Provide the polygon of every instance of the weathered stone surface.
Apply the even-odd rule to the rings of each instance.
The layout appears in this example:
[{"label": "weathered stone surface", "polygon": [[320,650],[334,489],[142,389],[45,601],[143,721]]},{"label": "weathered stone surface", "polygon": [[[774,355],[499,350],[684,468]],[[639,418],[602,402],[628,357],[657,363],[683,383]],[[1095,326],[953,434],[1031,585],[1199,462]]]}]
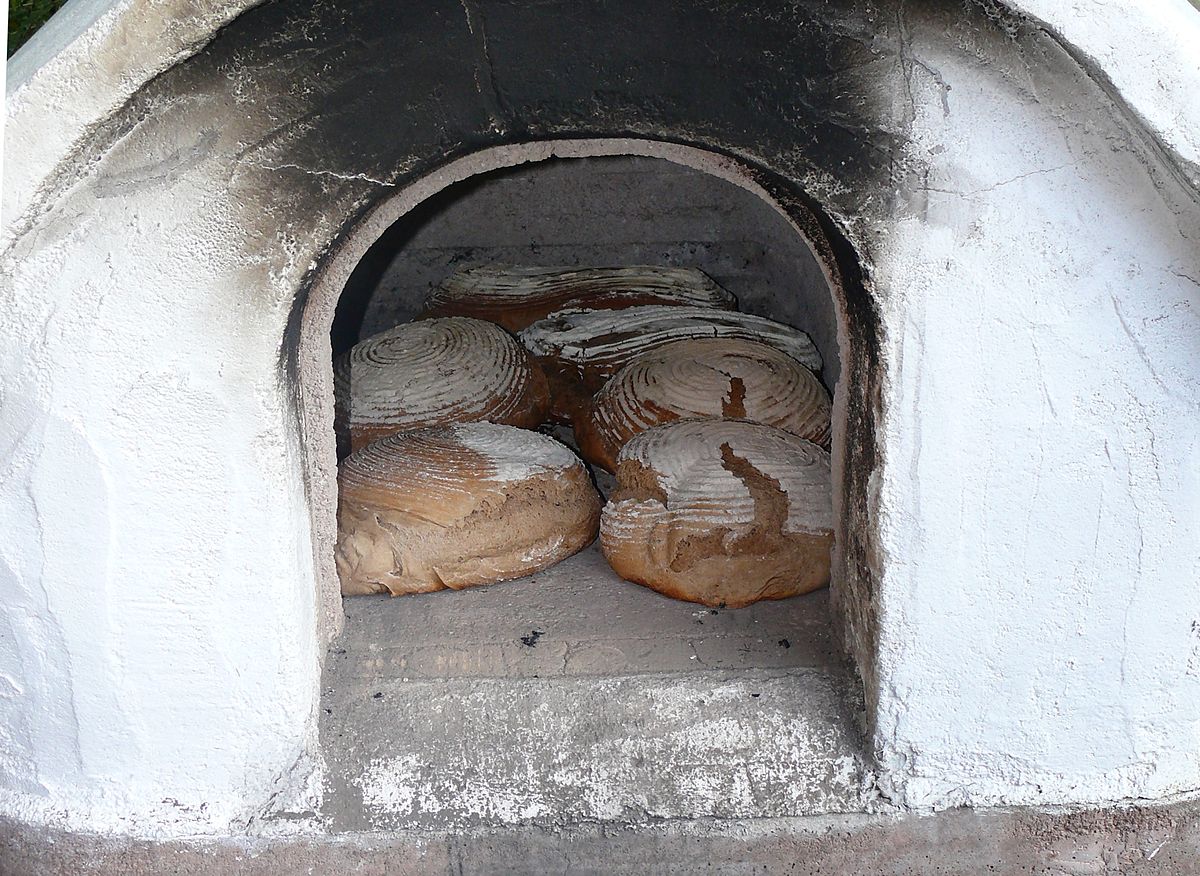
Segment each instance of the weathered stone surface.
[{"label": "weathered stone surface", "polygon": [[857,692],[833,646],[825,593],[729,612],[672,601],[616,577],[594,548],[529,578],[483,589],[391,599],[371,597],[346,602],[350,621],[325,667],[321,729],[329,770],[322,818],[333,830],[440,829],[521,824],[652,823],[662,819],[772,817],[862,810],[871,795],[858,732]]},{"label": "weathered stone surface", "polygon": [[1026,810],[976,813],[957,809],[926,817],[842,816],[731,822],[671,822],[639,828],[586,825],[568,829],[530,827],[423,834],[400,831],[330,837],[155,842],[65,833],[0,821],[0,854],[11,876],[137,876],[166,873],[220,876],[270,876],[294,873],[356,873],[374,876],[441,874],[455,876],[519,876],[548,873],[587,876],[784,873],[800,876],[975,876],[982,873],[1070,876],[1117,873],[1127,876],[1193,876],[1200,853],[1200,812],[1194,803],[1162,807],[1094,810],[1057,815]]},{"label": "weathered stone surface", "polygon": [[369,685],[378,681],[484,678],[550,678],[750,670],[836,672],[843,662],[835,642],[827,592],[733,611],[715,610],[673,600],[618,578],[595,545],[530,578],[489,588],[392,600],[382,596],[345,601],[346,629],[327,660],[326,675],[342,683]]}]

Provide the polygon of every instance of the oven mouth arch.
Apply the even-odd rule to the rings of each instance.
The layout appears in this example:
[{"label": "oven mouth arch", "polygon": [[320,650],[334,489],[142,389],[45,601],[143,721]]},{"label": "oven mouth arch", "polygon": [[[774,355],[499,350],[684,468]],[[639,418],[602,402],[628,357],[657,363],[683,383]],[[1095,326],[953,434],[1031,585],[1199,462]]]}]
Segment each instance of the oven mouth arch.
[{"label": "oven mouth arch", "polygon": [[455,185],[484,174],[555,159],[634,157],[661,159],[733,184],[765,202],[801,238],[820,268],[833,301],[842,370],[834,395],[832,456],[835,541],[831,595],[834,616],[845,649],[863,681],[871,721],[874,684],[876,564],[871,561],[874,540],[869,485],[876,460],[875,425],[878,420],[879,345],[877,308],[862,258],[834,218],[817,201],[779,173],[704,146],[630,137],[590,137],[507,143],[434,162],[433,169],[366,206],[326,251],[325,257],[311,270],[294,307],[284,345],[286,380],[295,390],[316,577],[319,639],[324,647],[340,632],[344,619],[333,555],[336,532],[337,484],[333,432],[333,385],[330,336],[338,301],[357,265],[389,228],[426,202]]}]

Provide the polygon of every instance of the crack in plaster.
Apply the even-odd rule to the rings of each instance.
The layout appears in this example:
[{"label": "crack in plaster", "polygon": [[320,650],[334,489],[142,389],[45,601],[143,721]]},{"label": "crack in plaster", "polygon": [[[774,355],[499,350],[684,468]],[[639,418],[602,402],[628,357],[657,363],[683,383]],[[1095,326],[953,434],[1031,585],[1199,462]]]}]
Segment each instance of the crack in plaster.
[{"label": "crack in plaster", "polygon": [[1134,346],[1139,357],[1157,386],[1169,397],[1174,397],[1175,394],[1169,386],[1164,383],[1153,364],[1145,346],[1133,330],[1126,318],[1115,294],[1110,294],[1110,299],[1115,313],[1123,330]]},{"label": "crack in plaster", "polygon": [[1122,632],[1121,655],[1119,666],[1120,692],[1119,700],[1123,717],[1123,729],[1130,748],[1130,753],[1135,765],[1143,762],[1138,758],[1138,748],[1134,733],[1134,722],[1127,693],[1127,667],[1130,648],[1129,643],[1129,624],[1131,611],[1138,598],[1138,589],[1143,570],[1144,536],[1141,510],[1136,501],[1132,499],[1132,488],[1130,494],[1137,516],[1135,525],[1138,535],[1137,568],[1124,609],[1122,621]]},{"label": "crack in plaster", "polygon": [[[1197,165],[1164,138],[1162,125],[1153,124],[1140,108],[1138,99],[1130,100],[1125,89],[1117,85],[1105,69],[1105,65],[1068,38],[1060,29],[1022,9],[1013,9],[1012,13],[1041,33],[1073,60],[1081,72],[1103,92],[1126,120],[1131,134],[1162,162],[1176,182],[1192,192],[1200,192],[1200,176]],[[1151,166],[1139,158],[1149,171]],[[1156,179],[1155,186],[1160,187]]]},{"label": "crack in plaster", "polygon": [[1191,624],[1190,629],[1190,637],[1192,641],[1192,646],[1186,663],[1185,674],[1194,677],[1200,677],[1200,621],[1193,620]]},{"label": "crack in plaster", "polygon": [[907,120],[910,124],[916,115],[916,101],[913,89],[913,71],[918,67],[926,72],[934,81],[938,88],[944,118],[950,116],[950,109],[948,97],[951,87],[938,69],[916,57],[913,52],[911,37],[905,27],[903,16],[905,11],[903,2],[896,10],[896,19],[898,39],[894,48],[901,63],[907,99],[909,104],[909,116]]},{"label": "crack in plaster", "polygon": [[52,595],[50,587],[44,577],[44,559],[47,553],[45,540],[47,529],[32,481],[27,478],[22,485],[37,523],[38,548],[40,555],[36,584],[39,600],[37,620],[49,630],[48,639],[57,646],[58,657],[62,662],[61,670],[66,690],[61,702],[66,706],[66,714],[59,717],[69,723],[67,731],[63,734],[68,743],[72,764],[81,774],[84,769],[83,754],[80,742],[81,730],[77,706],[78,691],[75,683],[74,656],[67,645],[68,637],[60,615],[51,608]]},{"label": "crack in plaster", "polygon": [[[509,115],[505,110],[497,80],[495,68],[490,53],[490,46],[486,30],[486,24],[481,14],[473,8],[470,0],[459,0],[465,14],[468,31],[478,42],[478,58],[474,66],[473,76],[477,92],[489,117],[492,130],[501,134],[506,133],[509,127],[504,121],[504,116]],[[488,82],[488,90],[483,89],[482,72],[486,67]],[[478,33],[475,26],[475,18],[478,17]]]},{"label": "crack in plaster", "polygon": [[1033,170],[993,184],[982,188],[965,191],[927,186],[920,187],[922,190],[948,194],[964,198],[971,197],[985,193],[991,192],[1018,181],[1029,177],[1051,173],[1075,166],[1077,162],[1073,161],[1052,167]]},{"label": "crack in plaster", "polygon": [[1184,280],[1200,288],[1200,280],[1186,273],[1173,270],[1169,272],[1174,276]]},{"label": "crack in plaster", "polygon": [[277,171],[292,169],[298,170],[306,174],[316,176],[328,176],[338,179],[350,181],[357,180],[367,181],[377,185],[391,188],[396,186],[396,182],[378,179],[364,173],[346,174],[328,170],[306,168],[297,164],[290,164],[272,165],[261,164],[257,166],[264,170]]}]

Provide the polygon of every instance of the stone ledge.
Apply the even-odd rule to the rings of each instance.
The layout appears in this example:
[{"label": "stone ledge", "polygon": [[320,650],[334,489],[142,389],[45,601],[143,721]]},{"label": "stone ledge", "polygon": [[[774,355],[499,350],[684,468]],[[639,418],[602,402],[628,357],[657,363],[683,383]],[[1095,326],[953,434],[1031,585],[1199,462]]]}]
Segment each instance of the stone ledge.
[{"label": "stone ledge", "polygon": [[1136,876],[1192,876],[1200,855],[1200,804],[1193,802],[1152,808],[1099,809],[1063,814],[1024,809],[983,812],[956,810],[923,817],[847,815],[775,820],[669,822],[633,829],[590,825],[558,830],[524,828],[447,834],[394,832],[272,839],[229,838],[163,842],[63,833],[0,820],[0,860],[10,876],[69,874],[220,874],[226,876],[291,873],[446,874],[613,874],[767,873],[913,876],[963,874],[1132,874]]}]

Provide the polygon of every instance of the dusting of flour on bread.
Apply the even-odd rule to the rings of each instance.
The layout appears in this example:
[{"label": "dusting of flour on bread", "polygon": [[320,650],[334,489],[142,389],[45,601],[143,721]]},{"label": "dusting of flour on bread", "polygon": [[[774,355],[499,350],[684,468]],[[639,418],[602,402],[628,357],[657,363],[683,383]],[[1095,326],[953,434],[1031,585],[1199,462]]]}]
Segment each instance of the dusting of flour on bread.
[{"label": "dusting of flour on bread", "polygon": [[486,474],[490,479],[504,481],[522,481],[539,474],[561,471],[580,464],[576,456],[564,445],[550,437],[536,432],[515,429],[486,422],[459,424],[453,427],[454,436],[463,447],[484,457],[495,470]]}]

